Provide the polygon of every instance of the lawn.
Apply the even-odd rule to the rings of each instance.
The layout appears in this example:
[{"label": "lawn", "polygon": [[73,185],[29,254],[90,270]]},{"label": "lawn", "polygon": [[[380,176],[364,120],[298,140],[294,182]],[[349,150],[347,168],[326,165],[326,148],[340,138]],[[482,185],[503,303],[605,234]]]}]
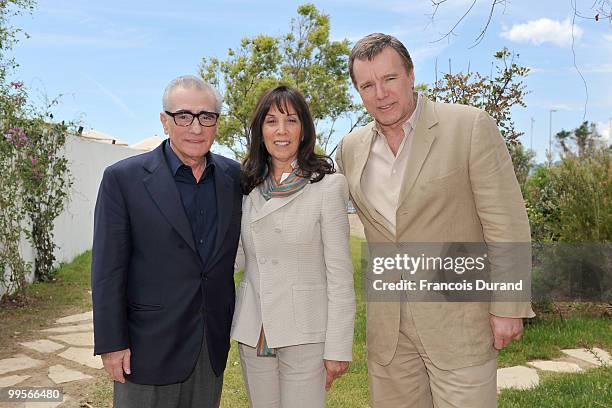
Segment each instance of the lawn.
[{"label": "lawn", "polygon": [[539,386],[532,390],[505,390],[499,395],[498,402],[500,408],[521,408],[526,407],[549,408],[612,408],[612,367],[589,369],[583,374],[551,374],[541,373],[541,381]]},{"label": "lawn", "polygon": [[76,258],[70,263],[62,264],[54,282],[45,283],[37,282],[27,287],[27,301],[20,300],[16,303],[4,300],[0,305],[0,349],[4,351],[11,346],[13,338],[27,332],[44,327],[57,318],[91,309],[90,278],[91,252],[87,251]]},{"label": "lawn", "polygon": [[[533,319],[526,327],[525,335],[521,341],[513,343],[499,354],[498,365],[502,367],[523,364],[530,360],[555,358],[561,356],[560,350],[564,348],[589,347],[600,347],[608,350],[612,349],[612,319],[583,316],[576,316],[565,318],[552,315]],[[351,249],[355,271],[355,286],[357,293],[357,315],[355,328],[354,359],[347,374],[335,383],[328,395],[327,407],[368,407],[367,369],[365,337],[365,307],[361,295],[361,240],[353,237],[351,241]],[[599,401],[601,396],[610,395],[597,391],[608,375],[607,383],[611,382],[609,370],[590,370],[584,378],[569,375],[548,377],[544,374],[544,393],[570,386],[579,387],[585,392],[585,401]],[[225,408],[248,408],[248,402],[244,388],[236,344],[233,342],[226,372],[221,406]],[[499,407],[541,407],[536,403],[537,399],[529,399],[530,391],[519,392],[505,391],[501,394]],[[575,405],[553,404],[561,398],[571,399],[572,392],[564,395],[551,397],[551,407],[579,406],[584,407],[599,407],[595,404]],[[239,274],[236,278],[237,285],[243,277]],[[539,395],[540,391],[532,393]]]},{"label": "lawn", "polygon": [[[18,335],[21,340],[29,332],[48,325],[48,322],[65,315],[82,312],[91,308],[91,297],[89,292],[91,253],[87,252],[68,264],[62,265],[54,283],[35,283],[28,288],[28,303],[20,308],[5,302],[0,309],[0,348],[4,351],[18,348],[13,341]],[[590,347],[600,347],[608,350],[612,349],[612,319],[583,316],[564,317],[551,315],[537,318],[527,325],[524,338],[501,352],[499,358],[500,366],[522,364],[529,360],[559,357],[561,348]],[[609,385],[612,381],[612,369],[606,368],[589,370],[583,374],[570,374],[564,375],[543,373],[540,387],[530,391],[505,390],[500,394],[499,407],[612,407],[612,397]],[[355,329],[354,360],[347,374],[335,383],[328,397],[328,407],[366,407],[368,403],[367,371],[365,347],[365,306],[361,298],[361,240],[351,238],[351,247],[355,269],[355,283],[358,303]],[[221,407],[228,408],[248,407],[236,345],[233,341],[225,376]],[[91,405],[97,407],[110,407],[112,399],[111,382],[104,379],[98,379],[91,384]],[[235,277],[237,284],[243,276],[239,275]]]}]

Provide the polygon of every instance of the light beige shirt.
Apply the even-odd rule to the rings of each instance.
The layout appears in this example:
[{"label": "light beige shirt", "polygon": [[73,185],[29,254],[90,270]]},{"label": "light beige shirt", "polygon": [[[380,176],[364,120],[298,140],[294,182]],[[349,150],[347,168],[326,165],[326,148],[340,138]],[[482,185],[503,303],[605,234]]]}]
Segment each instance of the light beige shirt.
[{"label": "light beige shirt", "polygon": [[361,180],[361,188],[370,206],[380,213],[387,223],[386,227],[395,235],[396,231],[396,214],[399,202],[399,197],[408,160],[415,127],[422,108],[422,97],[418,95],[415,110],[409,119],[403,124],[404,137],[399,147],[396,155],[394,155],[378,123],[373,128],[374,135],[368,159],[365,166]]}]

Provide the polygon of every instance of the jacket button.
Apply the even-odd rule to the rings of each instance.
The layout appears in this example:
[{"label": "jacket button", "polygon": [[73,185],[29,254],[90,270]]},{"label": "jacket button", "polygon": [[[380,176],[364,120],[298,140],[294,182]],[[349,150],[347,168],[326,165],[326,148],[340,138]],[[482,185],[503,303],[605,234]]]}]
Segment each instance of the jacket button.
[{"label": "jacket button", "polygon": [[265,264],[267,260],[265,259],[267,258],[263,257],[259,260],[260,264]]},{"label": "jacket button", "polygon": [[275,227],[274,230],[276,233],[280,233],[282,231],[280,227]]}]

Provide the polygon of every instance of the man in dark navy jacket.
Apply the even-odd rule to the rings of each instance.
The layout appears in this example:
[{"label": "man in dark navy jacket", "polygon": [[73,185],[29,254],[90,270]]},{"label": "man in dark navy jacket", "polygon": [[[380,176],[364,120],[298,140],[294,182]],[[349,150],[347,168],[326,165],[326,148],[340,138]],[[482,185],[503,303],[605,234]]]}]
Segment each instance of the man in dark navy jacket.
[{"label": "man in dark navy jacket", "polygon": [[92,274],[92,290],[94,315],[95,355],[101,355],[106,370],[115,381],[114,407],[219,407],[223,374],[230,345],[229,336],[234,307],[233,266],[240,234],[241,200],[238,163],[209,151],[215,137],[221,104],[221,97],[214,88],[193,76],[183,76],[174,80],[166,87],[160,119],[168,139],[153,151],[123,160],[107,168],[102,179],[95,210]]}]

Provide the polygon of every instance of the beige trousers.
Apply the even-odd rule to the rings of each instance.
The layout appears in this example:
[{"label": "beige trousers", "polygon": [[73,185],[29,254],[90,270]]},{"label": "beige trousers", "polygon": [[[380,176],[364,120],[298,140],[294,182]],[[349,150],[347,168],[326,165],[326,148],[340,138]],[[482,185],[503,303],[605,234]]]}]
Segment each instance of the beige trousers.
[{"label": "beige trousers", "polygon": [[443,370],[436,367],[428,357],[416,331],[408,303],[403,301],[401,308],[399,340],[395,354],[390,364],[383,366],[368,359],[371,402],[371,408],[496,408],[496,375],[497,363],[495,359],[481,365],[451,370]]},{"label": "beige trousers", "polygon": [[276,357],[258,357],[255,348],[239,343],[239,350],[244,381],[252,408],[325,408],[325,382],[326,374],[323,361],[324,343],[317,343],[276,348]]}]

